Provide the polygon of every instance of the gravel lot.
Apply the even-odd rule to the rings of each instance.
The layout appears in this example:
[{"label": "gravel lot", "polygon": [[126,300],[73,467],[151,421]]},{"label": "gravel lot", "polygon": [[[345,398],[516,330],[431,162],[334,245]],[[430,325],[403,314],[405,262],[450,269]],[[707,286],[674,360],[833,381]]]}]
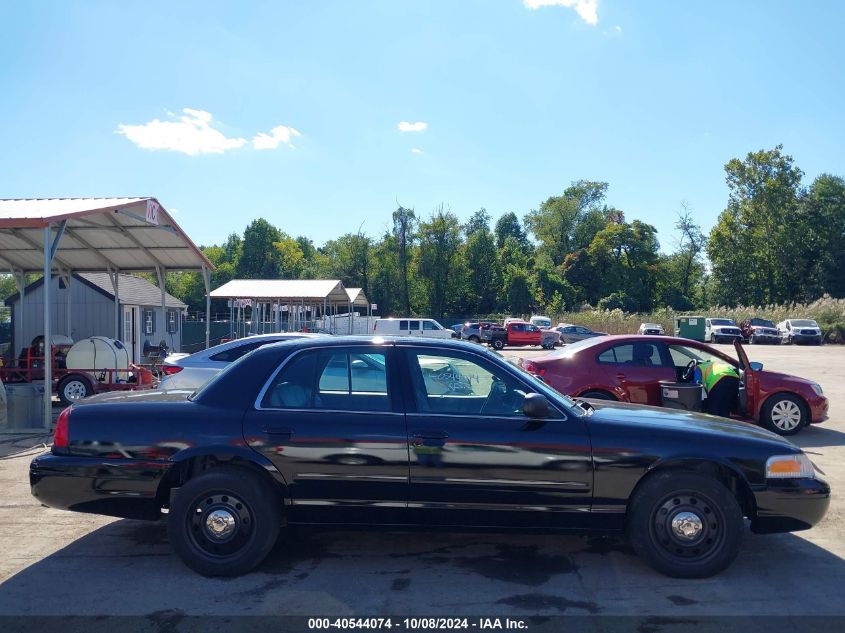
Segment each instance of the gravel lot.
[{"label": "gravel lot", "polygon": [[[712,579],[687,581],[664,578],[640,562],[624,544],[601,539],[538,535],[329,532],[285,532],[271,558],[254,574],[231,580],[205,579],[187,570],[170,551],[164,524],[111,519],[43,508],[30,496],[27,475],[30,457],[0,460],[0,523],[0,615],[141,615],[157,623],[163,616],[202,615],[460,615],[635,615],[660,621],[708,615],[845,615],[842,588],[845,584],[845,535],[842,494],[845,483],[845,348],[829,346],[818,348],[780,347],[749,347],[749,356],[771,368],[818,380],[831,400],[831,420],[798,434],[794,441],[808,450],[834,487],[834,498],[826,519],[813,530],[794,534],[759,536],[747,533],[738,559],[729,570]],[[2,455],[14,450],[8,438],[0,437]],[[18,439],[17,448],[34,445],[39,438]],[[538,355],[537,351],[506,350],[507,355]]]}]

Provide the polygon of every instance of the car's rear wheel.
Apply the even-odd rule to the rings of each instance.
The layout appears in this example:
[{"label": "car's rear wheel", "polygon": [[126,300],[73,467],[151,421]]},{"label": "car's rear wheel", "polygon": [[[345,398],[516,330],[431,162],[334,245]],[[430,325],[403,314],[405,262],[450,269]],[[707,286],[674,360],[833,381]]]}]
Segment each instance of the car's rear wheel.
[{"label": "car's rear wheel", "polygon": [[780,435],[789,436],[798,433],[808,421],[809,415],[806,404],[799,398],[791,394],[781,393],[772,396],[765,402],[761,412],[761,421],[766,428]]},{"label": "car's rear wheel", "polygon": [[257,474],[242,468],[220,467],[211,470],[187,482],[178,492],[173,500],[168,519],[168,535],[173,548],[187,566],[204,576],[236,576],[246,573],[261,563],[274,546],[281,524],[280,502],[277,496]]},{"label": "car's rear wheel", "polygon": [[639,486],[629,504],[627,527],[630,541],[638,555],[659,572],[676,578],[702,578],[712,576],[727,568],[737,556],[743,527],[743,515],[737,499],[721,483],[710,477],[681,471],[665,471],[651,476]]},{"label": "car's rear wheel", "polygon": [[589,391],[578,396],[582,398],[601,400],[614,401],[618,400],[613,396],[613,395],[607,392],[601,391]]}]

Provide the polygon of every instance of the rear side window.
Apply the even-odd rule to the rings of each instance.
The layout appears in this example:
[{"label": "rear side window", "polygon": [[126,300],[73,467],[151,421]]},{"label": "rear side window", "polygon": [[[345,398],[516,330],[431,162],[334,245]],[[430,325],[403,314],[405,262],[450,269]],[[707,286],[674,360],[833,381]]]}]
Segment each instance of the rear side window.
[{"label": "rear side window", "polygon": [[648,343],[635,343],[631,344],[623,344],[614,346],[607,349],[598,356],[598,363],[640,366],[660,366],[663,364],[659,348],[656,344]]},{"label": "rear side window", "polygon": [[402,330],[407,330],[408,328],[408,321],[406,320],[400,320],[399,325],[399,329]]},{"label": "rear side window", "polygon": [[409,321],[409,329],[412,331],[418,331],[420,328],[420,322],[417,320],[411,320],[413,321]]},{"label": "rear side window", "polygon": [[276,341],[264,340],[263,341],[255,342],[234,347],[220,352],[210,357],[210,360],[220,362],[226,362],[231,363],[252,351],[262,346]]},{"label": "rear side window", "polygon": [[367,412],[372,411],[387,411],[391,409],[388,391],[387,359],[384,353],[363,353],[346,349],[306,352],[293,359],[277,376],[267,390],[262,402],[263,408],[289,409],[341,410]]}]

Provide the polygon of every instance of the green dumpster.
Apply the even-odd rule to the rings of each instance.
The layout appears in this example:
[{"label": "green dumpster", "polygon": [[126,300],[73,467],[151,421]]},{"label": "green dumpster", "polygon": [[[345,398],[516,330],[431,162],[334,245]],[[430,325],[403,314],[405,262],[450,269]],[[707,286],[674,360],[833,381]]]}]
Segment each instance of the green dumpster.
[{"label": "green dumpster", "polygon": [[698,315],[691,316],[675,316],[674,334],[678,337],[685,338],[701,342],[705,341],[705,317]]}]

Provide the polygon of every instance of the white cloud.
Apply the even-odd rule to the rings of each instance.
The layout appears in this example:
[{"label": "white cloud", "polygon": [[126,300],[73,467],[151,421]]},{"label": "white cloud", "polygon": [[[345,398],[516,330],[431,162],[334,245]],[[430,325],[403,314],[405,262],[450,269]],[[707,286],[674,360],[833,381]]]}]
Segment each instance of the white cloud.
[{"label": "white cloud", "polygon": [[282,125],[272,128],[269,134],[261,132],[255,135],[252,140],[253,149],[259,150],[276,149],[282,142],[291,148],[295,148],[291,141],[293,137],[300,137],[301,133],[294,128]]},{"label": "white cloud", "polygon": [[398,123],[397,128],[402,132],[420,132],[424,131],[427,127],[427,123],[421,121],[415,122],[411,122],[403,121]]},{"label": "white cloud", "polygon": [[219,130],[212,127],[213,118],[211,113],[201,110],[185,108],[178,120],[162,121],[156,118],[147,123],[136,125],[118,124],[117,133],[123,135],[142,149],[155,150],[167,150],[179,152],[192,156],[203,154],[221,154],[226,151],[242,147],[248,142],[243,138],[229,138]]},{"label": "white cloud", "polygon": [[597,15],[598,0],[523,0],[523,5],[529,9],[534,10],[547,6],[560,6],[573,8],[584,21],[589,24],[595,26],[598,22],[598,13]]},{"label": "white cloud", "polygon": [[412,152],[410,153],[416,154],[418,155],[423,153],[423,151],[419,148],[414,148],[410,150]]}]

